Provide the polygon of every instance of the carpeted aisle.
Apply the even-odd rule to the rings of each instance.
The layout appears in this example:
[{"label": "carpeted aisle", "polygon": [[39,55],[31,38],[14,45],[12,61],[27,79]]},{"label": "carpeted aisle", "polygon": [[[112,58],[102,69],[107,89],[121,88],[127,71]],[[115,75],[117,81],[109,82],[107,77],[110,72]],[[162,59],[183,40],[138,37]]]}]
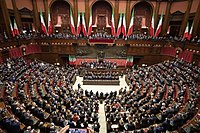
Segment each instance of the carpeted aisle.
[{"label": "carpeted aisle", "polygon": [[100,132],[98,133],[106,133],[107,131],[106,120],[104,106],[104,102],[101,104],[99,104],[99,118],[100,128]]}]

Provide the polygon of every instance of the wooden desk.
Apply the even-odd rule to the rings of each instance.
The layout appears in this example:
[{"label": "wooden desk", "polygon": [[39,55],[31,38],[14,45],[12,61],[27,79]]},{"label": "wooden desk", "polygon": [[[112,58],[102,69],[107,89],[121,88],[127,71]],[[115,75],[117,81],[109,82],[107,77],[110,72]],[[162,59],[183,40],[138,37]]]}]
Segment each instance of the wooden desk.
[{"label": "wooden desk", "polygon": [[83,80],[83,85],[119,85],[120,83],[120,81],[118,80]]}]

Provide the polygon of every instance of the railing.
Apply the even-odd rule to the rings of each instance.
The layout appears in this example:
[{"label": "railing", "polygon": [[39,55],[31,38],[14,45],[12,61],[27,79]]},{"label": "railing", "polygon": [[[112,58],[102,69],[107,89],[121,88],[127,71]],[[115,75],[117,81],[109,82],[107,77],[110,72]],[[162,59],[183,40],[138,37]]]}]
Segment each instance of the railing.
[{"label": "railing", "polygon": [[[50,45],[48,44],[57,45],[55,44],[60,45],[79,44],[86,44],[88,43],[88,39],[86,38],[71,38],[65,39],[47,38],[37,38],[35,39],[26,39],[14,40],[10,40],[6,42],[2,42],[0,46],[0,48],[6,48],[12,46],[17,46],[24,45],[32,43],[37,43],[43,45]],[[171,45],[175,47],[179,47],[185,49],[187,48],[192,49],[200,50],[200,47],[196,43],[186,42],[171,41],[167,40],[128,40],[116,39],[115,42],[115,44],[127,44],[131,46],[133,45],[136,46],[148,46],[148,45],[152,46],[159,45],[163,46],[167,45]],[[137,45],[134,44],[139,44]],[[140,45],[141,44],[143,45]]]},{"label": "railing", "polygon": [[[4,61],[5,61],[6,58],[9,58],[9,51],[14,48],[16,47],[20,48],[20,46],[25,47],[30,44],[36,44],[41,46],[41,49],[42,53],[51,53],[68,54],[75,55],[76,53],[76,49],[74,46],[78,45],[79,46],[87,46],[85,45],[89,43],[88,42],[87,38],[76,38],[78,39],[72,38],[66,39],[46,38],[38,38],[34,39],[29,39],[14,40],[6,42],[1,43],[0,46],[0,63]],[[189,58],[186,60],[192,61],[199,62],[200,49],[199,45],[186,42],[185,43],[172,41],[162,40],[126,40],[118,39],[114,41],[117,46],[126,46],[124,45],[130,46],[127,50],[127,55],[142,56],[148,56],[150,55],[155,56],[160,55],[162,48],[169,47],[171,47],[175,49],[175,53],[177,50],[183,51],[187,50],[193,53],[194,58]],[[107,45],[111,46],[114,44],[110,45],[109,44]]]}]

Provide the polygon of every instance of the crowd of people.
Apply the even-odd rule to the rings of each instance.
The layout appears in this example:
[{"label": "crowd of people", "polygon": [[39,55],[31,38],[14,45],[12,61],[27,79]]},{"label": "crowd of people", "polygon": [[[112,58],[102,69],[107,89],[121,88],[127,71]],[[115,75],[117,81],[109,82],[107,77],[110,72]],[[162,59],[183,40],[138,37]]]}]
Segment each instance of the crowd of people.
[{"label": "crowd of people", "polygon": [[[100,92],[93,93],[92,91],[88,92],[86,89],[85,93],[80,86],[76,89],[72,89],[72,80],[78,72],[78,69],[70,67],[64,68],[45,63],[35,60],[30,62],[22,58],[15,59],[7,59],[6,63],[2,64],[0,72],[1,82],[4,83],[3,88],[0,107],[0,127],[9,132],[15,131],[16,133],[21,132],[29,133],[30,132],[57,132],[61,131],[64,133],[68,130],[77,130],[81,128],[85,132],[90,126],[95,132],[99,132],[100,127],[98,114],[99,108],[99,99],[103,99],[105,102],[105,109],[107,125],[107,132],[120,132],[131,131],[137,133],[141,133],[145,132],[152,133],[160,133],[162,132],[178,130],[197,114],[199,103],[198,103],[200,96],[198,86],[200,74],[200,68],[184,61],[179,59],[175,59],[171,61],[167,61],[147,67],[132,68],[128,74],[127,77],[130,82],[129,88],[120,89],[119,92],[113,92],[104,94]],[[119,78],[118,72],[111,71],[109,72],[96,72],[86,71],[86,76],[83,78],[92,79],[106,79],[106,80]],[[199,128],[192,128],[192,131],[199,131]]]},{"label": "crowd of people", "polygon": [[[15,79],[3,79],[5,89],[4,94],[4,98],[2,98],[5,104],[1,109],[0,113],[2,117],[1,118],[0,123],[1,127],[5,128],[8,132],[12,132],[11,130],[15,129],[15,132],[38,131],[46,133],[52,132],[57,132],[63,127],[67,125],[71,128],[82,128],[86,129],[91,126],[98,133],[100,126],[98,120],[98,114],[99,106],[97,98],[92,98],[88,99],[83,96],[83,92],[79,89],[76,90],[72,89],[72,80],[76,74],[77,70],[70,67],[66,68],[62,67],[60,68],[53,65],[37,61],[37,59],[29,64],[22,58],[19,58],[15,60],[7,60],[7,64],[10,63],[11,69],[17,68],[24,67],[23,72],[16,76]],[[6,71],[2,71],[8,67],[5,64],[1,66],[2,70],[1,76],[5,75]],[[18,74],[20,72],[12,70],[9,76]],[[6,111],[12,113],[12,114],[9,118],[4,112]],[[20,125],[25,125],[23,129],[21,129]]]},{"label": "crowd of people", "polygon": [[192,43],[196,44],[200,44],[200,38],[196,36],[197,37],[194,37],[190,40],[185,39],[181,36],[175,36],[173,37],[169,35],[168,36],[164,36],[154,37],[144,34],[133,33],[132,35],[128,36],[113,36],[109,34],[105,33],[97,33],[90,36],[85,36],[81,34],[77,35],[73,35],[69,33],[54,33],[50,35],[43,34],[37,33],[24,33],[14,37],[13,38],[9,38],[5,35],[0,35],[0,40],[1,42],[13,40],[26,39],[61,39],[116,39],[133,40],[144,40],[159,41],[163,40],[168,41],[173,41],[182,42],[189,41]]},{"label": "crowd of people", "polygon": [[0,112],[0,118],[2,118],[0,122],[1,126],[2,124],[4,128],[5,129],[9,132],[16,131],[16,132],[20,132],[20,128],[21,122],[20,122],[16,119],[15,119],[14,115],[10,115],[8,114],[6,109],[2,109],[1,107]]},{"label": "crowd of people", "polygon": [[200,72],[200,68],[191,64],[185,62],[177,59],[172,61],[168,61],[151,66],[142,68],[134,69],[129,73],[128,78],[130,81],[130,87],[128,91],[123,89],[120,91],[118,96],[114,96],[109,98],[105,100],[105,105],[107,125],[108,132],[117,132],[132,131],[136,133],[142,133],[144,132],[153,133],[151,132],[158,133],[169,131],[177,130],[195,116],[198,110],[199,91],[198,88],[197,83],[199,83]]},{"label": "crowd of people", "polygon": [[92,62],[81,62],[81,66],[86,68],[99,69],[116,69],[117,67],[117,63],[116,62],[104,61],[102,62],[94,61]]},{"label": "crowd of people", "polygon": [[[26,62],[20,58],[16,60],[14,59],[9,59],[11,58],[7,59],[7,62],[0,65],[0,81],[3,82],[8,80],[10,81],[14,81],[16,80],[16,76],[17,77],[26,70]],[[17,64],[19,65],[14,65]]]},{"label": "crowd of people", "polygon": [[90,91],[85,90],[85,96],[90,97],[95,97],[101,100],[104,100],[108,98],[116,97],[117,95],[117,91],[112,92],[112,90],[109,94],[108,92],[104,94],[105,93],[97,91],[95,94],[92,90]]},{"label": "crowd of people", "polygon": [[89,35],[89,39],[114,39],[114,37],[110,34],[109,34],[106,32],[98,32],[94,34],[93,33],[90,37]]}]

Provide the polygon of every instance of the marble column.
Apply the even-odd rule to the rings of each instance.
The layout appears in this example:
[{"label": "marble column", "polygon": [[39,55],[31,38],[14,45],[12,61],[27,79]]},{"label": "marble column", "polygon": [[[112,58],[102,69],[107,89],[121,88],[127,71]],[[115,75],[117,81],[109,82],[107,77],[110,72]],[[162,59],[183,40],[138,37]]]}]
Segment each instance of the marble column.
[{"label": "marble column", "polygon": [[37,6],[37,1],[36,0],[32,0],[33,9],[33,13],[34,17],[33,15],[34,20],[35,30],[38,31],[42,28],[40,28],[40,23],[39,14]]},{"label": "marble column", "polygon": [[114,12],[114,16],[115,20],[114,18],[115,22],[115,27],[116,29],[118,24],[119,10],[119,0],[115,0],[115,5]]},{"label": "marble column", "polygon": [[126,5],[126,24],[127,30],[129,27],[131,15],[130,4],[131,3],[130,0],[127,0]]},{"label": "marble column", "polygon": [[89,6],[89,0],[85,0],[85,17],[86,27],[87,29],[89,24],[90,12],[91,8]]},{"label": "marble column", "polygon": [[[74,24],[76,25],[77,24],[78,12],[79,8],[78,10],[78,4],[77,0],[75,0],[73,1],[74,7],[73,11],[74,17]],[[75,28],[76,28],[76,27],[75,26]]]},{"label": "marble column", "polygon": [[48,11],[50,11],[50,9],[48,7],[48,0],[43,0],[44,8],[45,14],[46,26],[48,26]]},{"label": "marble column", "polygon": [[157,1],[156,4],[155,8],[154,11],[155,9],[154,20],[154,27],[156,27],[158,22],[158,18],[160,6],[160,1]]},{"label": "marble column", "polygon": [[0,0],[0,4],[3,16],[1,17],[4,17],[0,20],[2,20],[5,27],[4,28],[6,33],[8,37],[11,37],[10,20],[10,18],[7,7],[6,2],[5,0]]},{"label": "marble column", "polygon": [[166,11],[165,11],[163,24],[162,31],[162,35],[164,35],[164,37],[167,33],[167,31],[169,24],[170,19],[169,21],[170,11],[172,3],[170,0],[168,3],[167,1],[167,4]]},{"label": "marble column", "polygon": [[16,0],[12,0],[12,2],[14,13],[17,26],[18,26],[19,31],[20,33],[22,29],[21,16],[19,14],[18,8],[17,8],[16,4]]},{"label": "marble column", "polygon": [[193,22],[194,22],[194,24],[192,33],[192,37],[195,37],[197,34],[198,29],[200,20],[200,0],[198,6]]},{"label": "marble column", "polygon": [[184,33],[185,29],[187,25],[190,12],[193,0],[188,0],[188,5],[186,10],[185,13],[184,17],[182,21],[179,33],[179,36],[182,36]]}]

